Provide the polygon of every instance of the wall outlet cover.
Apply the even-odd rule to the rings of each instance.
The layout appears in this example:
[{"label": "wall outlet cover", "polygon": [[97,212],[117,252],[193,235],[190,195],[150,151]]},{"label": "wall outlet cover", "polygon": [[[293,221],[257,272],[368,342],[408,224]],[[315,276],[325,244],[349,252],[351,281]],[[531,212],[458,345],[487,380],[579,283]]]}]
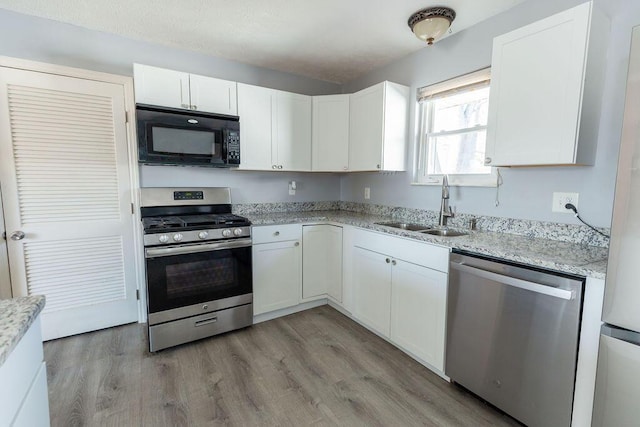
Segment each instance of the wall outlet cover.
[{"label": "wall outlet cover", "polygon": [[365,187],[364,190],[364,199],[366,200],[370,199],[370,187]]},{"label": "wall outlet cover", "polygon": [[559,192],[554,192],[553,195],[552,208],[552,212],[573,214],[573,211],[565,208],[565,204],[569,203],[573,204],[578,209],[578,203],[579,193]]}]

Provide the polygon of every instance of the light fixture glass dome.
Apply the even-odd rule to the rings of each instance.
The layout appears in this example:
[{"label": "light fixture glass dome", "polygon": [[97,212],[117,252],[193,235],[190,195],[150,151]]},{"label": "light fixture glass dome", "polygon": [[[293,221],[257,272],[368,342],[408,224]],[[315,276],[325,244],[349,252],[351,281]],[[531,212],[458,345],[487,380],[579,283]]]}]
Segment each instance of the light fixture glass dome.
[{"label": "light fixture glass dome", "polygon": [[407,22],[409,26],[416,36],[421,40],[425,41],[428,45],[432,45],[434,41],[446,32],[455,18],[456,14],[454,10],[446,7],[433,7],[420,10],[412,15]]}]

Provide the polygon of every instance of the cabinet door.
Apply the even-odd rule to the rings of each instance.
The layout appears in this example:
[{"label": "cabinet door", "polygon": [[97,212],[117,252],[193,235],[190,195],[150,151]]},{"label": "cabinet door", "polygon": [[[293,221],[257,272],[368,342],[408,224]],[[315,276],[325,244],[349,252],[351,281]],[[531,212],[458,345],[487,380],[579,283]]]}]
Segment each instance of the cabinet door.
[{"label": "cabinet door", "polygon": [[304,299],[321,296],[327,293],[328,280],[328,269],[331,268],[328,263],[328,234],[326,230],[326,226],[320,225],[315,226],[303,226],[303,288],[302,295]]},{"label": "cabinet door", "polygon": [[569,164],[575,163],[577,134],[579,126],[591,2],[579,6],[495,38],[493,46],[491,88],[487,131],[486,164],[491,166]]},{"label": "cabinet door", "polygon": [[326,293],[338,302],[342,302],[342,227],[327,225],[303,226],[303,299],[325,296]]},{"label": "cabinet door", "polygon": [[282,242],[253,245],[253,281],[254,315],[260,314],[297,305],[300,299],[302,274],[301,269],[301,247],[299,241],[287,241]]},{"label": "cabinet door", "polygon": [[273,124],[274,128],[273,139],[275,143],[271,156],[277,158],[277,169],[282,170],[311,171],[311,97],[303,95],[280,91],[274,91],[274,109]]},{"label": "cabinet door", "polygon": [[153,105],[184,109],[189,109],[191,104],[189,96],[189,74],[181,72],[138,64],[134,64],[134,82],[136,103]]},{"label": "cabinet door", "polygon": [[38,373],[33,381],[29,390],[12,424],[13,427],[28,427],[39,426],[44,427],[50,425],[50,420],[46,369],[45,362],[42,362],[39,367]]},{"label": "cabinet door", "polygon": [[391,340],[439,370],[444,372],[445,323],[447,278],[447,274],[421,266],[398,260],[393,260],[392,276],[391,323]]},{"label": "cabinet door", "polygon": [[272,95],[274,91],[272,89],[238,83],[237,87],[238,91],[238,111],[240,119],[241,162],[240,169],[263,170],[271,170],[275,163],[272,159]]},{"label": "cabinet door", "polygon": [[341,95],[314,96],[312,103],[312,171],[348,171],[349,151],[349,94]]},{"label": "cabinet door", "polygon": [[350,171],[368,171],[382,169],[382,143],[384,128],[384,82],[350,95],[349,166]]},{"label": "cabinet door", "polygon": [[192,74],[189,75],[192,110],[193,109],[200,111],[229,115],[238,115],[237,104],[237,86],[236,82],[224,80]]},{"label": "cabinet door", "polygon": [[388,338],[390,331],[391,282],[391,262],[390,258],[378,253],[355,247],[353,253],[354,316],[363,323],[384,336]]},{"label": "cabinet door", "polygon": [[327,294],[336,301],[341,303],[343,300],[343,263],[342,265],[343,257],[342,247],[343,241],[343,228],[338,226],[326,225],[327,245],[327,290]]}]

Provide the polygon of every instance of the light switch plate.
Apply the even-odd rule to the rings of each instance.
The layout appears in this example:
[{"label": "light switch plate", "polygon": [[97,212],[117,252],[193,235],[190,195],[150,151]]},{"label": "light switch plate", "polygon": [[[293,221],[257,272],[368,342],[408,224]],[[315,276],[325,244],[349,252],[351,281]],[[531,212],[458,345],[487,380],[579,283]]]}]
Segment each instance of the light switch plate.
[{"label": "light switch plate", "polygon": [[370,187],[365,187],[364,190],[364,199],[366,200],[370,199]]},{"label": "light switch plate", "polygon": [[579,193],[555,192],[553,193],[552,212],[561,213],[573,213],[573,211],[565,208],[565,204],[569,203],[573,204],[578,209],[578,203]]}]

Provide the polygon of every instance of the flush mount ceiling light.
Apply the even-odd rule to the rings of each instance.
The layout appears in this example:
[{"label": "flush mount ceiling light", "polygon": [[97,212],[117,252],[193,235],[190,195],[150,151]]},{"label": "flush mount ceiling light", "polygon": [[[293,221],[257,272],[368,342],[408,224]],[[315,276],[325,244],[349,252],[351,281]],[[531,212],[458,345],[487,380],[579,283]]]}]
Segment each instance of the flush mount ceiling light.
[{"label": "flush mount ceiling light", "polygon": [[427,42],[428,45],[432,45],[434,41],[448,30],[456,15],[453,9],[446,7],[430,7],[418,11],[411,16],[408,21],[408,25],[416,36],[420,39]]}]

